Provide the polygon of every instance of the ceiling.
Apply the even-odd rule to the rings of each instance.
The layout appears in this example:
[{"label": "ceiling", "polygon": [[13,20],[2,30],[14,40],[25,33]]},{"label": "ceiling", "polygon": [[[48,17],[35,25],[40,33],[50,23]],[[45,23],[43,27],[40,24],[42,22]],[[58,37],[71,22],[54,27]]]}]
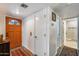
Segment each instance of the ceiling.
[{"label": "ceiling", "polygon": [[66,4],[61,4],[57,6],[56,5],[56,9],[55,7],[54,10],[58,15],[64,19],[72,18],[79,17],[79,3],[70,3],[68,4],[64,3]]},{"label": "ceiling", "polygon": [[72,4],[74,3],[27,3],[25,4],[29,6],[27,8],[23,8],[19,5],[21,5],[21,3],[0,3],[0,15],[5,15],[14,16],[18,16],[16,17],[21,16],[27,16],[41,9],[46,7],[50,7],[61,17],[65,19],[66,18],[76,17],[79,16],[79,6],[78,8],[79,4],[78,3]]},{"label": "ceiling", "polygon": [[27,8],[23,8],[21,7],[21,3],[3,3],[5,4],[0,4],[0,15],[5,15],[18,16],[27,16],[41,9],[46,7],[51,6],[53,7],[57,5],[58,4],[49,4],[51,3],[48,4],[44,3],[46,4],[42,3],[27,3],[25,4],[29,6]]}]

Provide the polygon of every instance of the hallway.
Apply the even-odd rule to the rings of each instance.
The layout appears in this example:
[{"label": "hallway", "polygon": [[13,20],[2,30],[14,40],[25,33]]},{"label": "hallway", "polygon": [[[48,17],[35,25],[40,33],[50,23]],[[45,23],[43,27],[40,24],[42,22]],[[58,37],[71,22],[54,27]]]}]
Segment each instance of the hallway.
[{"label": "hallway", "polygon": [[[1,8],[0,15],[0,43],[2,46],[1,51],[0,49],[1,53],[0,51],[1,54],[9,53],[9,55],[14,56],[31,56],[35,55],[40,56],[55,56],[57,52],[60,53],[56,55],[61,56],[77,56],[77,49],[79,49],[79,42],[78,44],[79,40],[79,13],[78,14],[79,10],[79,4],[71,4],[63,3],[65,4],[55,3],[56,4],[52,3],[36,3],[38,4],[34,3],[35,4],[29,3],[10,3],[12,4],[7,3],[3,3],[1,4],[0,2],[0,10]],[[6,40],[9,42],[5,42],[5,43],[8,43],[8,45],[6,44],[5,47],[4,44],[4,40],[6,41]],[[7,48],[9,52],[5,51],[4,50],[4,49],[7,50]],[[63,45],[64,47],[64,48],[62,47]],[[77,15],[78,17],[76,17]],[[5,48],[2,47],[4,46],[4,47]],[[10,53],[11,51],[11,55]],[[23,48],[24,47],[26,48]]]}]

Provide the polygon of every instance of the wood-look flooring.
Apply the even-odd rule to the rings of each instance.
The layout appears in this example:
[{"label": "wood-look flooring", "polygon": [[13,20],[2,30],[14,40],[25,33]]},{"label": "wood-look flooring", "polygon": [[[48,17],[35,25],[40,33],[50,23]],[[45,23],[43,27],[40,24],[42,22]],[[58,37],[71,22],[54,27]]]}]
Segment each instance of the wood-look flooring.
[{"label": "wood-look flooring", "polygon": [[13,56],[32,56],[32,52],[31,52],[27,49],[23,47],[19,47],[19,48],[14,49],[10,51],[10,55]]},{"label": "wood-look flooring", "polygon": [[58,52],[57,55],[58,56],[78,56],[77,49],[72,48],[65,46],[64,46],[60,54],[61,55],[58,55]]},{"label": "wood-look flooring", "polygon": [[[23,47],[19,47],[19,48],[14,49],[10,51],[10,55],[13,56],[33,56],[32,52],[31,52],[27,49]],[[56,57],[57,56],[78,56],[77,51],[77,49],[72,48],[65,46],[64,47],[60,54],[57,53]]]}]

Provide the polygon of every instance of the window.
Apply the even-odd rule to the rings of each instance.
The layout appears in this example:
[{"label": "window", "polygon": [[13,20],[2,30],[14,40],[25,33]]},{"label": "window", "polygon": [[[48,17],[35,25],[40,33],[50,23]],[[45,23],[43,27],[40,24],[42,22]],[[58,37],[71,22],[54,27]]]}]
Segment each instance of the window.
[{"label": "window", "polygon": [[20,22],[16,20],[10,20],[8,24],[11,25],[20,25]]}]

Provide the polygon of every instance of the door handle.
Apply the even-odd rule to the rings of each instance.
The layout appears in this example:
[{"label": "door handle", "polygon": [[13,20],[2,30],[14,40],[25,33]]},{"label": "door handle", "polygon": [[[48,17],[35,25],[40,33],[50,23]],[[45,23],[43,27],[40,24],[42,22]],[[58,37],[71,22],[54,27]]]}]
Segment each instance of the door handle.
[{"label": "door handle", "polygon": [[44,34],[44,37],[46,37],[46,34]]},{"label": "door handle", "polygon": [[37,36],[34,37],[37,38]]}]

